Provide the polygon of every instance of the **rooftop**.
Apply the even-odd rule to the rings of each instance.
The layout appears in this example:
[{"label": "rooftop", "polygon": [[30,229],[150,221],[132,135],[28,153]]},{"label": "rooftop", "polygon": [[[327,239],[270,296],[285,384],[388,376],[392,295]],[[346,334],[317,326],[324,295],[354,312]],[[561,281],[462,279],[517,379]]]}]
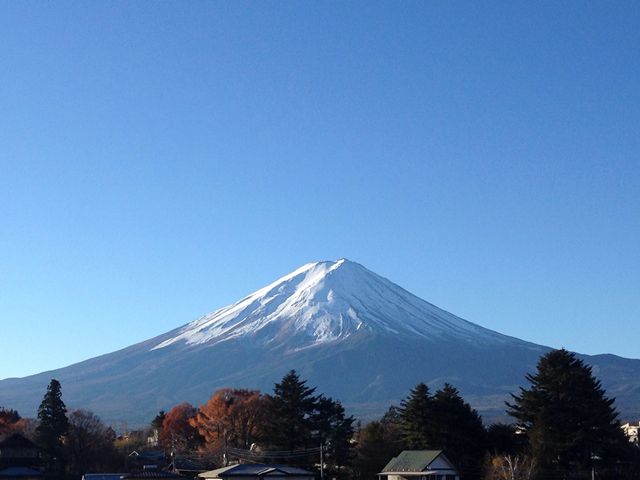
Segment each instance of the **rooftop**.
[{"label": "rooftop", "polygon": [[442,450],[405,450],[395,457],[383,468],[382,472],[420,472],[426,469],[436,458],[442,454]]},{"label": "rooftop", "polygon": [[199,475],[202,478],[220,478],[230,476],[257,476],[259,477],[268,475],[273,476],[306,476],[315,477],[314,473],[301,468],[284,465],[274,464],[257,464],[248,463],[232,465],[203,473]]}]

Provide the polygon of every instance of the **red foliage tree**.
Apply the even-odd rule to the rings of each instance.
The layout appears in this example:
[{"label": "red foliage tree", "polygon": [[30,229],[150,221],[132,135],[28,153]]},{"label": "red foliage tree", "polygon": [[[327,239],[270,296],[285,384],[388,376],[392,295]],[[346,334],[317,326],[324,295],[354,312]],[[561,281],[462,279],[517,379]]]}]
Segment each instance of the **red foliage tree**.
[{"label": "red foliage tree", "polygon": [[178,452],[184,452],[194,450],[200,446],[202,442],[202,438],[195,427],[192,425],[191,420],[195,417],[197,410],[190,404],[185,402],[174,407],[167,413],[164,419],[159,437],[160,445],[167,450]]},{"label": "red foliage tree", "polygon": [[19,430],[19,425],[21,418],[17,411],[10,409],[0,408],[0,436],[8,435],[15,432]]},{"label": "red foliage tree", "polygon": [[226,446],[249,448],[259,434],[259,429],[265,414],[265,398],[258,390],[234,389],[227,388],[216,391],[207,402],[199,408],[191,423],[204,438],[208,449],[218,452]]}]

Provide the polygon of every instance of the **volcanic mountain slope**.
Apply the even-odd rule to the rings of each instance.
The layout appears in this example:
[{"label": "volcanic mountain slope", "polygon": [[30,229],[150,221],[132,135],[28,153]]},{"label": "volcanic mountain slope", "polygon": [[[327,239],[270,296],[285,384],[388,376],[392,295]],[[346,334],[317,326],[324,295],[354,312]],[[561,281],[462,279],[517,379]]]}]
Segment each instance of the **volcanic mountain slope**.
[{"label": "volcanic mountain slope", "polygon": [[[486,329],[455,316],[415,296],[386,279],[353,262],[343,259],[335,262],[310,263],[231,305],[220,309],[168,333],[121,350],[57,370],[24,378],[0,380],[0,405],[15,408],[24,415],[33,415],[50,379],[57,378],[62,382],[65,402],[72,408],[89,408],[109,421],[127,421],[132,424],[148,422],[157,412],[183,401],[200,404],[216,389],[228,386],[258,388],[267,392],[292,367],[323,393],[342,400],[350,412],[363,416],[380,414],[391,402],[399,402],[417,382],[425,381],[435,386],[447,381],[456,385],[470,402],[486,415],[499,414],[503,409],[503,400],[523,383],[525,374],[534,370],[538,358],[550,349]],[[610,394],[618,397],[618,405],[625,414],[637,415],[633,402],[640,399],[640,361],[603,355],[581,357],[591,364]]]}]

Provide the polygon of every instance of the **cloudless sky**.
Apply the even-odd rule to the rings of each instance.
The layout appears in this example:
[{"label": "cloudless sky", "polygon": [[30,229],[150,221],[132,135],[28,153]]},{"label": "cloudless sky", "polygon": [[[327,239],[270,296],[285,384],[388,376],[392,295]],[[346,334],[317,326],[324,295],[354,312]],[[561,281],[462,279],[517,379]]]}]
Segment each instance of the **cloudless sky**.
[{"label": "cloudless sky", "polygon": [[489,328],[535,342],[591,354],[609,352],[638,359],[640,331],[640,10],[639,2],[181,2],[6,2],[0,4],[0,378],[38,373],[118,349],[169,330],[234,301],[309,261],[346,257],[360,263],[440,307]]}]

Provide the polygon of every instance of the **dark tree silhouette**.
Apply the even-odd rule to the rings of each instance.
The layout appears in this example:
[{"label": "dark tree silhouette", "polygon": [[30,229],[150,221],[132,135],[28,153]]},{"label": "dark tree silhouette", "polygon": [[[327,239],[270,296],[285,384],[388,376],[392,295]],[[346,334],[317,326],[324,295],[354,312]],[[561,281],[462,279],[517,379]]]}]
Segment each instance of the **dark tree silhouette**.
[{"label": "dark tree silhouette", "polygon": [[[374,421],[369,423],[357,432],[357,444],[354,461],[354,477],[358,480],[372,480],[376,478],[376,474],[379,473],[389,460],[398,455],[403,450],[403,442],[399,423],[391,420],[390,416],[385,415],[381,421]],[[395,416],[395,409],[391,414]]]},{"label": "dark tree silhouette", "polygon": [[312,436],[314,426],[312,417],[316,408],[317,399],[314,395],[315,388],[306,387],[306,381],[301,380],[295,370],[291,371],[285,375],[280,383],[275,383],[274,394],[267,397],[267,407],[268,413],[263,432],[263,441],[271,448],[290,451],[311,446]]},{"label": "dark tree silhouette", "polygon": [[[537,462],[540,474],[560,478],[582,474],[596,467],[602,471],[624,456],[628,447],[628,443],[621,431],[617,412],[614,407],[614,399],[607,398],[599,381],[593,376],[591,368],[572,353],[562,349],[549,352],[538,361],[536,373],[526,375],[532,387],[526,389],[521,387],[519,395],[512,395],[514,403],[507,403],[509,414],[514,417],[527,436],[533,456]],[[598,460],[598,465],[594,466],[593,459]]]},{"label": "dark tree silhouette", "polygon": [[499,423],[494,423],[487,428],[487,448],[492,455],[515,455],[524,451],[526,447],[524,440],[523,435],[518,434],[514,425]]},{"label": "dark tree silhouette", "polygon": [[65,455],[64,446],[62,441],[63,437],[67,432],[69,427],[68,419],[66,414],[67,410],[62,398],[60,381],[52,378],[38,410],[38,418],[39,424],[36,430],[37,434],[37,441],[46,453],[50,456],[51,462],[51,468],[59,472],[64,469],[65,461]]},{"label": "dark tree silhouette", "polygon": [[65,447],[68,453],[69,465],[69,472],[75,475],[81,475],[88,472],[100,472],[109,471],[117,463],[114,442],[116,436],[114,430],[107,426],[92,412],[85,410],[74,410],[69,416],[69,428],[65,440]]},{"label": "dark tree silhouette", "polygon": [[166,412],[164,410],[160,410],[156,416],[152,421],[151,424],[151,428],[157,430],[159,433],[162,429],[164,420],[166,416]]},{"label": "dark tree silhouette", "polygon": [[[275,384],[273,395],[267,396],[265,421],[262,433],[262,443],[269,449],[290,452],[297,452],[295,456],[283,456],[281,460],[290,463],[309,466],[317,465],[319,458],[319,449],[323,444],[324,462],[332,476],[342,475],[341,468],[350,464],[352,456],[353,418],[346,415],[343,406],[337,401],[323,395],[315,396],[315,388],[306,386],[306,380],[301,380],[296,371],[292,370],[285,375],[280,383]],[[308,454],[298,453],[307,448]]]},{"label": "dark tree silhouette", "polygon": [[17,430],[17,424],[21,421],[21,417],[17,411],[12,409],[7,409],[3,407],[0,407],[0,435],[5,435],[13,432]]},{"label": "dark tree silhouette", "polygon": [[434,439],[432,438],[433,430],[432,422],[433,404],[433,399],[426,384],[420,383],[410,391],[409,396],[401,401],[399,412],[400,421],[405,447],[409,449],[425,449],[432,445]]},{"label": "dark tree silhouette", "polygon": [[457,389],[446,382],[442,389],[438,390],[433,397],[432,413],[432,446],[446,451],[449,458],[456,464],[464,478],[479,478],[486,444],[486,433],[479,414],[461,397]]},{"label": "dark tree silhouette", "polygon": [[344,408],[341,403],[321,394],[317,399],[315,410],[311,417],[314,429],[314,434],[315,442],[324,446],[326,454],[325,460],[335,467],[335,471],[336,475],[340,475],[341,468],[351,463],[351,442],[354,432],[353,424],[354,420],[351,416],[346,417]]},{"label": "dark tree silhouette", "polygon": [[410,393],[408,397],[401,402],[400,413],[401,427],[406,449],[443,449],[460,470],[464,478],[479,478],[485,446],[485,431],[478,413],[465,402],[453,386],[446,384],[432,396],[424,383],[419,383]]}]

